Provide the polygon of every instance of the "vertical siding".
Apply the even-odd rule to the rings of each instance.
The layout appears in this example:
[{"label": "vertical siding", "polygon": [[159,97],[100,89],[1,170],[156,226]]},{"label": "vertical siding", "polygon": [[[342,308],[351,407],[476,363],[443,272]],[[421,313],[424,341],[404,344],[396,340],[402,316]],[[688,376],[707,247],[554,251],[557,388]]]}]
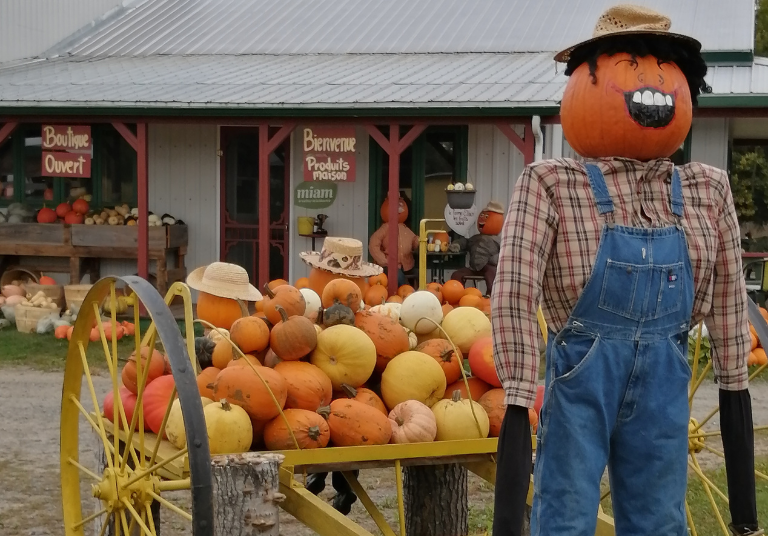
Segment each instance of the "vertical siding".
[{"label": "vertical siding", "polygon": [[701,118],[693,120],[691,150],[691,161],[705,163],[723,169],[727,169],[728,161],[729,121],[727,118]]},{"label": "vertical siding", "polygon": [[[291,211],[289,225],[289,277],[291,282],[308,275],[310,268],[299,258],[299,252],[311,250],[311,239],[298,236],[297,223],[298,216],[314,216],[320,212],[329,215],[324,228],[328,230],[329,235],[354,238],[361,240],[364,246],[364,258],[367,258],[368,228],[369,154],[369,137],[364,128],[357,128],[356,179],[354,183],[338,183],[337,198],[332,206],[321,211],[301,208],[293,206],[293,191],[298,184],[303,181],[303,167],[302,126],[298,126],[293,132],[291,142]],[[316,248],[321,249],[322,239],[316,239]]]},{"label": "vertical siding", "polygon": [[114,8],[122,4],[122,0],[3,0],[0,4],[0,62],[36,56],[40,54]]},{"label": "vertical siding", "polygon": [[[499,129],[491,125],[469,126],[468,169],[468,182],[473,182],[477,188],[476,205],[480,211],[491,199],[497,201],[506,207],[509,203],[514,185],[524,169],[524,159],[522,154],[506,137]],[[518,129],[518,134],[522,134],[522,129]]]}]

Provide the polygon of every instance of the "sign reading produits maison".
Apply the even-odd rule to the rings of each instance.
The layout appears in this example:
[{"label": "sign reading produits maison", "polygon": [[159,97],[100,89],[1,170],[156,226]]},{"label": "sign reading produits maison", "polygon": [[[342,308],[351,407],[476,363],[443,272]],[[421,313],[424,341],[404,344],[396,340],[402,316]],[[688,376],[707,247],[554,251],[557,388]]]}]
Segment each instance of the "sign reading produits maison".
[{"label": "sign reading produits maison", "polygon": [[43,125],[41,133],[42,141],[42,175],[57,177],[91,177],[91,158],[92,142],[90,126]]},{"label": "sign reading produits maison", "polygon": [[303,182],[296,187],[294,193],[294,205],[298,207],[310,209],[323,209],[331,206],[336,199],[337,191],[337,185],[332,182],[324,184],[317,184],[310,182]]},{"label": "sign reading produits maison", "polygon": [[303,132],[304,170],[304,181],[355,182],[356,160],[356,133],[354,127],[304,127]]}]

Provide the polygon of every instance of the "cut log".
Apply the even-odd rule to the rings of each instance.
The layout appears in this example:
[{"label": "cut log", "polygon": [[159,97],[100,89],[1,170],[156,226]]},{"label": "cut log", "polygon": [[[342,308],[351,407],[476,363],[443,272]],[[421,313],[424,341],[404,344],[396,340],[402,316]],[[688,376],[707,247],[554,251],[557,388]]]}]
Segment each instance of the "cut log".
[{"label": "cut log", "polygon": [[464,536],[468,534],[468,477],[466,468],[457,464],[439,465],[405,467],[403,471],[406,534],[422,536]]}]

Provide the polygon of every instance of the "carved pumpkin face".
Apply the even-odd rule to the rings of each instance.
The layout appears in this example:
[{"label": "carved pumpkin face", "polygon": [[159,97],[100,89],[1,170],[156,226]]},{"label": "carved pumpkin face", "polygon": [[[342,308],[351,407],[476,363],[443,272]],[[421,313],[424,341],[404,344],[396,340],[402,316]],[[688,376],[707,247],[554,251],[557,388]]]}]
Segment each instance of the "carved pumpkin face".
[{"label": "carved pumpkin face", "polygon": [[[407,220],[408,216],[408,209],[406,204],[403,198],[399,198],[398,209],[398,222],[403,223]],[[383,203],[380,210],[380,214],[382,219],[385,224],[389,219],[389,201],[387,197]]]},{"label": "carved pumpkin face", "polygon": [[682,145],[691,127],[692,105],[688,82],[679,67],[673,63],[659,62],[654,56],[634,57],[626,53],[619,53],[612,56],[603,55],[598,58],[594,85],[586,63],[579,66],[570,77],[561,102],[561,122],[566,139],[573,149],[582,157],[591,158],[618,156],[645,161],[670,156]]},{"label": "carved pumpkin face", "polygon": [[482,211],[479,215],[476,223],[479,233],[487,235],[498,235],[502,230],[504,220],[504,216],[499,213],[491,211]]}]

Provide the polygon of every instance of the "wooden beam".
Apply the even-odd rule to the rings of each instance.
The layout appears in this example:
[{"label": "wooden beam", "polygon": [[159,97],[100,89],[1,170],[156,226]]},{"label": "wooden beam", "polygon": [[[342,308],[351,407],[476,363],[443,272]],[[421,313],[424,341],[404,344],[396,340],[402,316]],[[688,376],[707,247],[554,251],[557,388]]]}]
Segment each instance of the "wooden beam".
[{"label": "wooden beam", "polygon": [[[137,183],[138,188],[137,195],[139,216],[138,214],[138,275],[144,279],[148,278],[149,257],[148,206],[148,148],[147,123],[137,123],[136,145],[137,155]],[[121,124],[124,129],[125,125]]]},{"label": "wooden beam", "polygon": [[[398,248],[399,226],[398,218],[399,194],[400,150],[399,125],[390,124],[389,147],[390,147],[389,158],[388,221],[387,267],[388,277],[388,289],[389,295],[397,294],[398,282]],[[375,206],[369,208],[375,210]]]},{"label": "wooden beam", "polygon": [[138,140],[138,136],[134,135],[126,125],[121,122],[115,121],[111,123],[113,126],[121,135],[132,148],[138,153],[140,144]]},{"label": "wooden beam", "polygon": [[533,135],[532,124],[525,124],[524,137],[524,148],[523,152],[524,160],[524,164],[527,165],[533,163],[535,156],[535,140]]},{"label": "wooden beam", "polygon": [[18,122],[10,121],[6,123],[0,129],[0,146],[7,140],[18,125]]},{"label": "wooden beam", "polygon": [[382,134],[375,124],[366,124],[365,127],[369,134],[382,148],[388,155],[391,152],[389,140]]},{"label": "wooden beam", "polygon": [[525,155],[526,149],[524,141],[507,122],[496,122],[495,124],[498,129],[512,142],[519,151]]},{"label": "wooden beam", "polygon": [[293,122],[288,122],[283,125],[273,137],[269,139],[268,146],[268,154],[270,154],[276,150],[291,133],[294,129],[297,123]]},{"label": "wooden beam", "polygon": [[402,154],[416,139],[427,127],[429,125],[423,124],[415,124],[410,130],[400,141],[398,145],[398,151]]},{"label": "wooden beam", "polygon": [[269,260],[270,248],[269,244],[270,234],[270,197],[269,154],[269,126],[266,122],[259,125],[259,135],[258,150],[259,158],[258,169],[259,173],[258,194],[259,203],[258,214],[258,282],[259,288],[269,281]]}]

